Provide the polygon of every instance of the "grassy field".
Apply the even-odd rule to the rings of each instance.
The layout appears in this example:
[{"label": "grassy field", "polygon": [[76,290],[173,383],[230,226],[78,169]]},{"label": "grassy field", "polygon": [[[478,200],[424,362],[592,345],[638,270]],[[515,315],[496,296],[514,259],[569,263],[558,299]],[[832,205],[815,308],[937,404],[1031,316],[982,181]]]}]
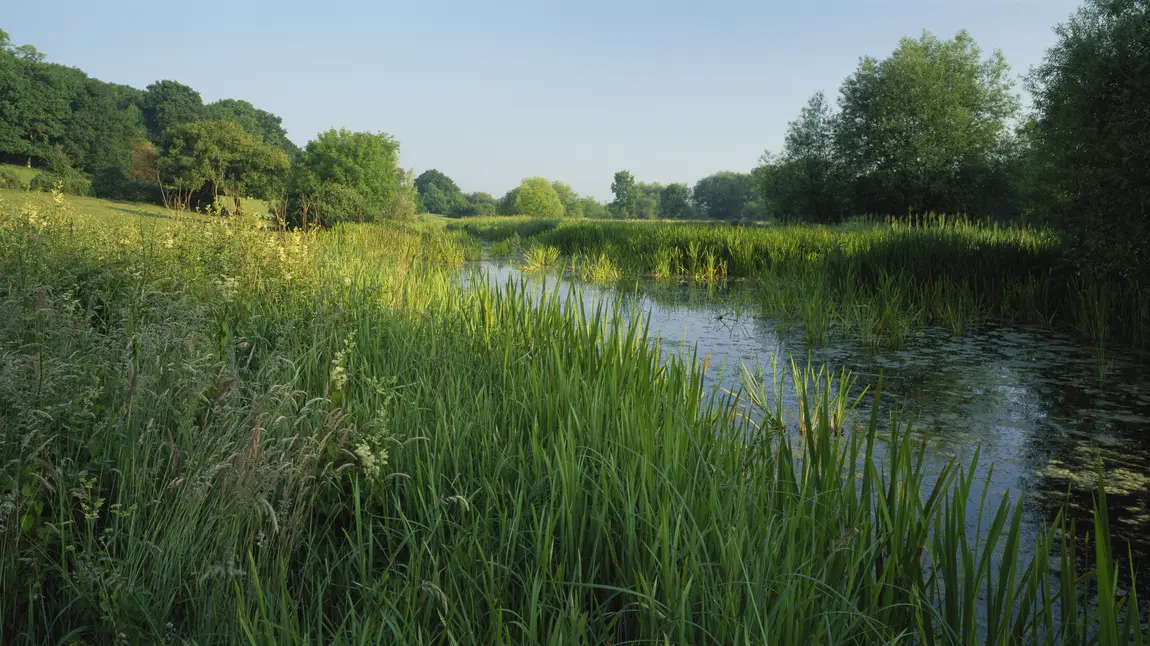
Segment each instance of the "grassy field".
[{"label": "grassy field", "polygon": [[[452,267],[469,255],[466,239],[433,225],[356,225],[309,233],[268,231],[256,218],[177,222],[64,199],[17,201],[5,196],[0,209],[0,644],[222,643],[570,643],[1082,643],[1088,636],[1105,645],[1145,643],[1135,586],[1117,583],[1121,547],[1110,545],[1103,492],[1092,531],[1084,534],[1058,520],[1032,544],[1020,538],[1021,502],[979,499],[979,484],[956,464],[926,490],[920,454],[903,424],[850,418],[849,376],[795,367],[789,384],[770,384],[751,373],[735,397],[708,398],[698,361],[665,360],[639,320],[625,322],[602,308],[578,306],[556,293],[538,302],[520,284],[459,290],[450,279]],[[798,420],[780,404],[782,388],[795,389],[804,403]],[[986,505],[986,526],[969,529],[972,505]]]},{"label": "grassy field", "polygon": [[34,178],[39,174],[39,170],[22,165],[8,164],[0,164],[0,170],[8,171],[13,174],[27,187]]},{"label": "grassy field", "polygon": [[648,275],[659,279],[710,282],[748,278],[757,287],[764,310],[802,323],[811,341],[823,341],[832,333],[855,334],[870,346],[898,346],[924,324],[941,325],[959,334],[985,320],[1069,327],[1103,347],[1112,337],[1150,346],[1150,290],[1131,284],[1098,284],[1080,279],[1062,263],[1058,240],[1047,231],[927,217],[915,221],[855,222],[835,227],[797,225],[761,227],[579,220],[569,221],[508,217],[470,219],[448,225],[489,241],[492,254],[522,253],[536,247],[555,249],[579,275]]}]

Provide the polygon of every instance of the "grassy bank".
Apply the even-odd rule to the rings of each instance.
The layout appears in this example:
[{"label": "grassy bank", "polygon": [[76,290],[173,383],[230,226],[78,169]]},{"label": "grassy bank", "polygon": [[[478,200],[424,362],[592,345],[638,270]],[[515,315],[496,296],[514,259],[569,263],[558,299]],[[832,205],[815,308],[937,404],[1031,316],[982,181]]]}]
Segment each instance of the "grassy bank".
[{"label": "grassy bank", "polygon": [[495,252],[509,253],[512,247],[550,246],[571,258],[609,259],[622,274],[642,274],[670,280],[715,281],[743,277],[754,281],[765,309],[802,323],[810,339],[818,342],[837,330],[857,335],[870,345],[898,346],[922,324],[942,325],[960,335],[967,327],[988,320],[1070,327],[1100,346],[1112,338],[1150,345],[1150,293],[1134,284],[1097,284],[1077,278],[1062,262],[1058,242],[1049,232],[1022,227],[1008,227],[935,217],[908,222],[854,223],[837,227],[803,226],[748,227],[634,222],[536,220],[525,218],[483,218],[452,225],[490,242]]},{"label": "grassy bank", "polygon": [[[758,413],[741,416],[730,399],[707,399],[696,362],[665,361],[639,322],[622,323],[608,311],[571,306],[559,293],[534,303],[521,286],[461,291],[450,282],[449,268],[468,254],[459,238],[433,226],[348,226],[321,233],[269,233],[255,220],[163,221],[130,216],[93,217],[63,200],[0,203],[0,643],[875,643],[1070,642],[1090,634],[1104,644],[1144,643],[1133,586],[1119,587],[1104,509],[1087,541],[1060,521],[1031,545],[1020,537],[1021,504],[986,499],[986,526],[967,528],[981,486],[955,467],[925,490],[920,456],[904,426],[873,419],[847,432],[841,382],[799,369],[789,384],[807,402],[802,420],[788,419],[775,386],[749,374],[740,398]],[[794,427],[808,429],[796,445]]]}]

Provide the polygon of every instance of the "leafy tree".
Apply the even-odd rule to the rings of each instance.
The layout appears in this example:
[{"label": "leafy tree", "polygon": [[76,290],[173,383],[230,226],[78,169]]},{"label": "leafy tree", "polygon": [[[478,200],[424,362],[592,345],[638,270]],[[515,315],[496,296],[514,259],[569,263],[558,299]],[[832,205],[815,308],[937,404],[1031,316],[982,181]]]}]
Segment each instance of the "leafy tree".
[{"label": "leafy tree", "polygon": [[468,207],[464,215],[475,216],[492,216],[497,213],[499,202],[494,197],[487,193],[481,192],[477,192],[466,195]]},{"label": "leafy tree", "polygon": [[444,215],[454,215],[466,210],[468,204],[459,187],[446,175],[434,168],[423,173],[414,180],[414,185],[419,193],[423,207],[426,212]]},{"label": "leafy tree", "polygon": [[160,143],[167,131],[178,126],[200,120],[206,116],[201,96],[196,90],[175,81],[161,80],[147,86],[143,101],[143,114],[149,135],[154,142]]},{"label": "leafy tree", "polygon": [[568,208],[578,197],[570,185],[560,181],[553,181],[552,186],[559,197],[560,201],[563,205],[566,213]]},{"label": "leafy tree", "polygon": [[519,187],[510,190],[499,200],[497,213],[500,215],[513,215],[517,214],[517,199]]},{"label": "leafy tree", "polygon": [[723,171],[702,179],[697,182],[693,190],[693,199],[700,215],[707,218],[732,220],[752,215],[750,207],[754,199],[754,184],[749,174]]},{"label": "leafy tree", "polygon": [[237,213],[241,208],[241,198],[245,196],[261,198],[269,197],[273,187],[285,177],[289,164],[286,155],[280,150],[266,145],[232,121],[198,121],[175,127],[168,132],[169,145],[160,161],[160,170],[163,175],[173,178],[180,186],[193,191],[206,188],[212,197],[213,203],[218,203],[221,196],[232,198]]},{"label": "leafy tree", "polygon": [[606,206],[605,206],[592,197],[581,197],[577,199],[575,208],[576,212],[571,214],[572,217],[580,217],[600,219],[607,218],[611,215]]},{"label": "leafy tree", "polygon": [[817,92],[802,110],[798,119],[790,123],[785,137],[783,152],[779,158],[772,158],[769,153],[764,154],[763,164],[773,166],[772,172],[755,174],[760,201],[771,204],[773,211],[784,220],[794,218],[823,223],[840,221],[847,212],[847,195],[841,166],[835,145],[836,118],[822,92]]},{"label": "leafy tree", "polygon": [[235,122],[247,132],[259,138],[264,144],[283,150],[290,160],[296,158],[301,152],[298,146],[287,138],[286,132],[282,126],[282,120],[279,116],[257,108],[247,101],[232,99],[223,99],[204,106],[205,118],[211,120],[227,120]]},{"label": "leafy tree", "polygon": [[627,170],[616,172],[611,187],[614,199],[608,207],[613,217],[627,219],[635,217],[636,203],[638,196],[638,189],[634,176]]},{"label": "leafy tree", "polygon": [[[904,38],[890,57],[882,61],[864,57],[855,73],[843,83],[839,102],[841,114],[837,121],[836,147],[848,179],[853,182],[857,208],[868,212],[899,213],[908,211],[965,211],[974,205],[980,186],[969,181],[1000,146],[1018,106],[1005,60],[999,51],[985,58],[972,38],[963,30],[951,41],[942,41],[926,31],[918,40]],[[794,176],[821,181],[817,162],[824,144],[826,109],[816,101],[790,130],[797,159],[815,162],[815,168],[792,168]],[[800,185],[805,202],[810,202],[814,186]],[[834,211],[826,205],[816,204],[816,213]],[[784,153],[784,163],[796,161]]]},{"label": "leafy tree", "polygon": [[1039,163],[1037,175],[1053,197],[1047,206],[1053,223],[1061,229],[1075,259],[1096,275],[1135,278],[1146,284],[1150,279],[1150,88],[1150,6],[1143,0],[1088,0],[1074,16],[1057,28],[1058,41],[1029,80],[1038,114],[1034,134]]},{"label": "leafy tree", "polygon": [[519,214],[543,218],[556,218],[564,216],[564,208],[559,196],[550,182],[540,176],[524,179],[516,191],[515,201],[515,210]]},{"label": "leafy tree", "polygon": [[661,188],[659,195],[659,217],[665,219],[689,219],[695,216],[691,203],[691,190],[686,184],[678,183],[673,183]]},{"label": "leafy tree", "polygon": [[[319,223],[326,224],[343,219],[351,218],[368,221],[387,216],[400,184],[398,165],[399,144],[387,134],[359,132],[333,129],[320,134],[307,145],[301,157],[292,167],[291,191],[294,195],[295,208],[304,208],[308,199],[318,202],[326,185],[341,184],[339,191],[346,193],[345,189],[353,191],[362,198],[362,210],[357,213],[342,209],[337,212],[330,208],[331,218],[324,217]],[[352,204],[347,200],[340,200],[340,204]]]},{"label": "leafy tree", "polygon": [[636,184],[637,190],[635,200],[635,204],[634,217],[640,219],[656,219],[659,215],[660,207],[659,200],[663,186],[657,183],[641,183]]},{"label": "leafy tree", "polygon": [[56,65],[44,64],[40,55],[33,48],[9,46],[0,49],[0,151],[11,156],[26,158],[30,165],[32,158],[40,158],[65,134],[71,111],[71,102],[85,76],[77,70]]}]

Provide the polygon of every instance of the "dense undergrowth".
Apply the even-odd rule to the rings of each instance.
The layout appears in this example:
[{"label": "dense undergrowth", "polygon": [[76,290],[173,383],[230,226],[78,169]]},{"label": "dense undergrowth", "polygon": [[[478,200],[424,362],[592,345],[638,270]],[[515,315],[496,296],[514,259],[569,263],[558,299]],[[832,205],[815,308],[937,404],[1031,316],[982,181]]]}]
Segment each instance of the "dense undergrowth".
[{"label": "dense undergrowth", "polygon": [[1102,498],[1093,532],[1084,537],[1059,519],[1031,545],[1020,532],[1021,504],[980,498],[969,470],[951,467],[927,490],[921,450],[903,425],[875,418],[850,431],[843,381],[796,368],[791,385],[806,403],[800,420],[781,408],[780,388],[748,372],[745,387],[733,396],[708,398],[697,363],[665,358],[637,319],[626,322],[556,292],[538,299],[522,287],[458,289],[445,268],[468,254],[460,239],[442,231],[401,226],[345,226],[321,233],[272,233],[250,220],[170,222],[86,217],[59,200],[0,204],[0,643],[974,643],[1145,643],[1134,585],[1120,587],[1113,555]]},{"label": "dense undergrowth", "polygon": [[1059,242],[1050,232],[1022,227],[978,224],[961,219],[931,217],[910,221],[862,222],[833,227],[803,225],[739,227],[720,225],[513,218],[481,218],[453,225],[493,244],[494,253],[511,253],[513,245],[553,247],[570,258],[577,274],[589,259],[612,262],[618,274],[714,282],[736,277],[753,280],[765,310],[802,323],[811,341],[823,341],[833,330],[843,330],[874,346],[899,346],[923,324],[943,325],[958,333],[982,321],[1056,325],[1073,329],[1095,344],[1115,339],[1150,345],[1150,292],[1134,284],[1098,283],[1078,276],[1063,263]]}]

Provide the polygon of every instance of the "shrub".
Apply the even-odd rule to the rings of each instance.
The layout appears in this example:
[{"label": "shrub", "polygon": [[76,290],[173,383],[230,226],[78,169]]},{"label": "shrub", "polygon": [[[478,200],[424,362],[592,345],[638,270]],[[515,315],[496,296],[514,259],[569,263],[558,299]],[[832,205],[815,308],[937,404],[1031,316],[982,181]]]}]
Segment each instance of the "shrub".
[{"label": "shrub", "polygon": [[126,170],[116,167],[110,167],[98,172],[94,175],[91,185],[91,192],[93,196],[106,199],[134,202],[142,202],[158,204],[163,204],[162,196],[159,187],[152,183],[138,180],[131,176]]},{"label": "shrub", "polygon": [[92,192],[92,181],[84,175],[76,171],[65,173],[58,173],[45,171],[36,176],[30,183],[30,189],[47,192],[59,186],[64,194],[79,196],[90,196]]},{"label": "shrub", "polygon": [[0,189],[21,189],[25,187],[17,175],[8,169],[0,168]]}]

